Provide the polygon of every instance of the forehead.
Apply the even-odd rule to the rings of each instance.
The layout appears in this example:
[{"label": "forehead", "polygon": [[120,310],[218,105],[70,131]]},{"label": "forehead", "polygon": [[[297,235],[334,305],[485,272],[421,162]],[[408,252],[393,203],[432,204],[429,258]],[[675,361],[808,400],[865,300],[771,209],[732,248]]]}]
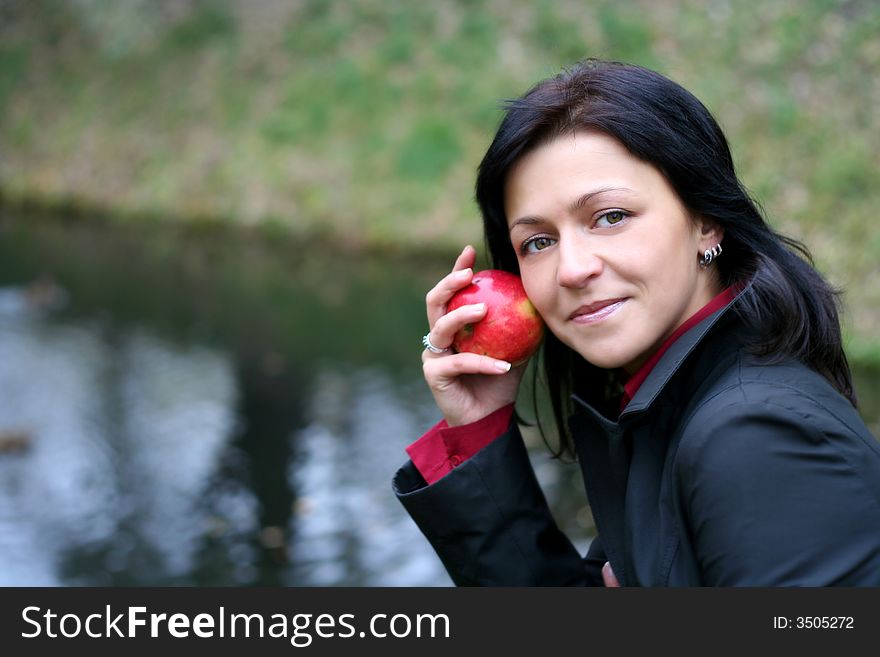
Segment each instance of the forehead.
[{"label": "forehead", "polygon": [[512,213],[541,212],[541,205],[550,202],[570,202],[572,195],[581,195],[595,189],[610,187],[625,187],[647,196],[674,194],[664,177],[654,166],[635,157],[619,141],[602,133],[588,132],[576,132],[561,135],[541,144],[521,157],[509,170],[504,190],[505,206],[509,219]]},{"label": "forehead", "polygon": [[542,174],[551,175],[558,175],[560,171],[569,171],[582,177],[585,173],[596,177],[611,166],[614,171],[638,174],[643,167],[654,168],[631,155],[622,144],[615,139],[602,133],[588,132],[575,132],[564,134],[543,142],[529,151],[516,161],[508,173],[507,186],[521,184],[524,178],[531,178]]}]

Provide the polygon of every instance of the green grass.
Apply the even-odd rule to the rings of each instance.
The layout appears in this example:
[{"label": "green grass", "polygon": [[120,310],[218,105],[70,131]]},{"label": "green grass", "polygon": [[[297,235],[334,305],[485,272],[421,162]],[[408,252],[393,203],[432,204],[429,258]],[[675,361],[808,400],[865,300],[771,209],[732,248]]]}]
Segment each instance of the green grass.
[{"label": "green grass", "polygon": [[875,344],[880,315],[879,285],[880,237],[871,216],[880,203],[879,133],[876,106],[880,91],[880,4],[829,0],[711,3],[687,1],[450,1],[435,3],[371,0],[250,3],[242,0],[178,3],[110,3],[100,12],[94,4],[36,0],[9,4],[0,29],[0,189],[7,199],[107,209],[124,221],[150,215],[174,223],[214,219],[249,226],[266,224],[292,235],[338,237],[348,244],[454,252],[463,242],[482,244],[473,198],[474,171],[500,117],[499,100],[521,94],[536,81],[587,55],[621,59],[657,68],[696,93],[715,114],[728,134],[744,182],[766,209],[771,224],[807,242],[821,270],[848,292],[851,334],[862,344]]}]

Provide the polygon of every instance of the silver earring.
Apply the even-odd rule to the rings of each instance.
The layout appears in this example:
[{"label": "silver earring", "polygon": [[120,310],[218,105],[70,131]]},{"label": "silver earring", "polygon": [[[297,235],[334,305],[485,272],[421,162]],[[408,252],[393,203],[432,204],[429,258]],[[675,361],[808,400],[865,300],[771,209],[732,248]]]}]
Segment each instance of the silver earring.
[{"label": "silver earring", "polygon": [[722,248],[720,242],[710,249],[705,250],[702,256],[699,260],[700,266],[704,268],[706,267],[716,258],[722,253]]}]

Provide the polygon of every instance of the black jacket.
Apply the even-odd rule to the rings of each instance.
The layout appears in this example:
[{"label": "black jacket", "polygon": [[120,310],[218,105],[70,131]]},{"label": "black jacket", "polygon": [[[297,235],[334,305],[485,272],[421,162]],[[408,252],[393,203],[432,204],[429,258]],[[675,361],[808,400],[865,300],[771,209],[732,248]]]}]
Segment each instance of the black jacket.
[{"label": "black jacket", "polygon": [[880,585],[880,447],[850,403],[819,375],[796,360],[764,365],[744,351],[738,338],[739,321],[728,305],[680,337],[658,362],[619,418],[610,419],[576,398],[570,425],[598,533],[584,559],[556,526],[534,474],[515,421],[506,433],[434,484],[428,486],[410,461],[397,472],[392,485],[397,496],[435,549],[456,585],[602,585],[601,567],[608,559],[622,586],[779,586]]}]

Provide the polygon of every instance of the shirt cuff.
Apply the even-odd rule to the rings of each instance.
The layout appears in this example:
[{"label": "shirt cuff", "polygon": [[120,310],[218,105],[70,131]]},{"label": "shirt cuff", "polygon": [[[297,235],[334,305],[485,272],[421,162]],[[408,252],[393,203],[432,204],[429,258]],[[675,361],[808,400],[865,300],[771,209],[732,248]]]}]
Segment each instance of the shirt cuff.
[{"label": "shirt cuff", "polygon": [[416,468],[428,484],[434,483],[450,472],[453,468],[467,460],[506,431],[514,410],[514,404],[511,403],[470,424],[453,427],[449,427],[445,420],[441,420],[405,450]]}]

